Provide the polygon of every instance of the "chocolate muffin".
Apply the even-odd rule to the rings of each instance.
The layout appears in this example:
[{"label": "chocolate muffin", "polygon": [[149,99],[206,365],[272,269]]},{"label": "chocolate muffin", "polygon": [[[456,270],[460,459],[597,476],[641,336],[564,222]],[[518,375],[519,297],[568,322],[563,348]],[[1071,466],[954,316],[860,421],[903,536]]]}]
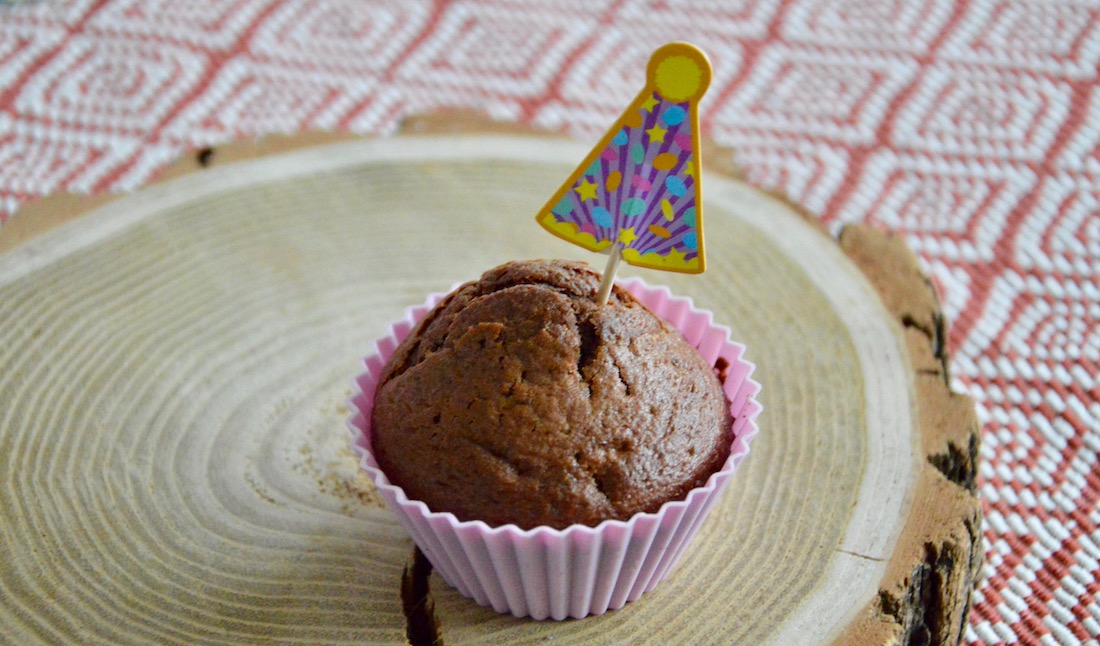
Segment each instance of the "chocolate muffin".
[{"label": "chocolate muffin", "polygon": [[492,526],[513,523],[524,529],[542,526],[596,525],[607,519],[626,519],[639,512],[650,512],[702,485],[727,459],[733,432],[729,406],[716,373],[674,327],[662,321],[627,292],[616,287],[604,307],[594,302],[600,276],[585,264],[565,261],[508,262],[455,290],[430,312],[398,347],[382,375],[372,415],[373,449],[379,465],[393,483],[434,511],[450,511],[462,520],[481,520]]}]

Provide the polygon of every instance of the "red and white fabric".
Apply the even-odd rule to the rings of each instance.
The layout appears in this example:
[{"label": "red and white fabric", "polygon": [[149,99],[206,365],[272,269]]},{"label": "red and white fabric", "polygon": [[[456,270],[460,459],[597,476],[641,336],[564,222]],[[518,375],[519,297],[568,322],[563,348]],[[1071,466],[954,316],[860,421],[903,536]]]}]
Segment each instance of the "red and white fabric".
[{"label": "red and white fabric", "polygon": [[716,73],[701,110],[704,132],[733,149],[750,182],[787,192],[835,229],[845,222],[866,222],[902,233],[940,287],[951,328],[954,386],[975,398],[983,425],[981,479],[987,560],[966,638],[973,643],[1077,644],[1100,640],[1100,4],[1100,0],[780,0],[467,0],[330,0],[303,2],[264,0],[0,0],[0,226],[27,201],[55,191],[133,190],[186,149],[257,134],[324,129],[391,134],[404,117],[445,106],[478,108],[495,117],[557,129],[594,141],[642,85],[646,60],[656,46],[675,39],[693,41],[709,53]]}]

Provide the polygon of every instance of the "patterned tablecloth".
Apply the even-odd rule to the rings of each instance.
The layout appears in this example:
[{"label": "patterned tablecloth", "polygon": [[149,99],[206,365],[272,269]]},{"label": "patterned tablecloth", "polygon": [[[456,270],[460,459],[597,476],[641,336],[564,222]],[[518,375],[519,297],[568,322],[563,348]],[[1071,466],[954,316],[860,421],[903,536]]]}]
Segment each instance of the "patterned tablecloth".
[{"label": "patterned tablecloth", "polygon": [[594,142],[643,83],[646,59],[657,45],[687,39],[710,53],[714,79],[700,110],[705,133],[732,149],[751,182],[785,191],[835,229],[847,222],[869,223],[902,233],[939,286],[950,321],[954,387],[974,397],[983,426],[981,478],[987,559],[966,639],[986,643],[1094,643],[1100,635],[1100,176],[1100,0],[588,0],[522,1],[334,0],[303,2],[264,0],[102,0],[19,2],[0,0],[0,225],[34,197],[55,192],[135,189],[187,148],[263,133],[329,129],[376,134],[393,133],[404,117],[442,107],[472,107],[498,118],[557,129]]}]

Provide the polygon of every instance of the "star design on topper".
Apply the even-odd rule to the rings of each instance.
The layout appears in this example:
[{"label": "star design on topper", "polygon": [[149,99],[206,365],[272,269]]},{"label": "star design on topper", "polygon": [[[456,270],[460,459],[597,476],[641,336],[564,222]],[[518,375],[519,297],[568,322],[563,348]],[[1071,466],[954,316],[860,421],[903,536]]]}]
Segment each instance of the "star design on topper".
[{"label": "star design on topper", "polygon": [[638,237],[633,227],[628,228],[621,228],[618,238],[618,241],[622,242],[624,245],[629,246]]},{"label": "star design on topper", "polygon": [[586,180],[574,188],[582,200],[596,199],[597,195],[597,185]]},{"label": "star design on topper", "polygon": [[663,143],[667,130],[655,125],[645,131],[650,138],[651,141]]}]

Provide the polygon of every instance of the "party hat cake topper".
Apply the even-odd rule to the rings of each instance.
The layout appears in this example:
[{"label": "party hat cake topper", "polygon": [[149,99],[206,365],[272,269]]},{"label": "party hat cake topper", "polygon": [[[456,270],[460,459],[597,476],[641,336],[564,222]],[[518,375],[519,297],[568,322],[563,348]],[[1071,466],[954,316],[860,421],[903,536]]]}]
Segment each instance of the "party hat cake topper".
[{"label": "party hat cake topper", "polygon": [[538,214],[537,221],[552,234],[591,250],[610,254],[598,300],[605,302],[620,258],[631,265],[688,273],[699,273],[705,270],[701,202],[698,103],[711,81],[711,68],[704,52],[687,43],[669,43],[656,50],[648,63],[646,85],[620,117]]}]

